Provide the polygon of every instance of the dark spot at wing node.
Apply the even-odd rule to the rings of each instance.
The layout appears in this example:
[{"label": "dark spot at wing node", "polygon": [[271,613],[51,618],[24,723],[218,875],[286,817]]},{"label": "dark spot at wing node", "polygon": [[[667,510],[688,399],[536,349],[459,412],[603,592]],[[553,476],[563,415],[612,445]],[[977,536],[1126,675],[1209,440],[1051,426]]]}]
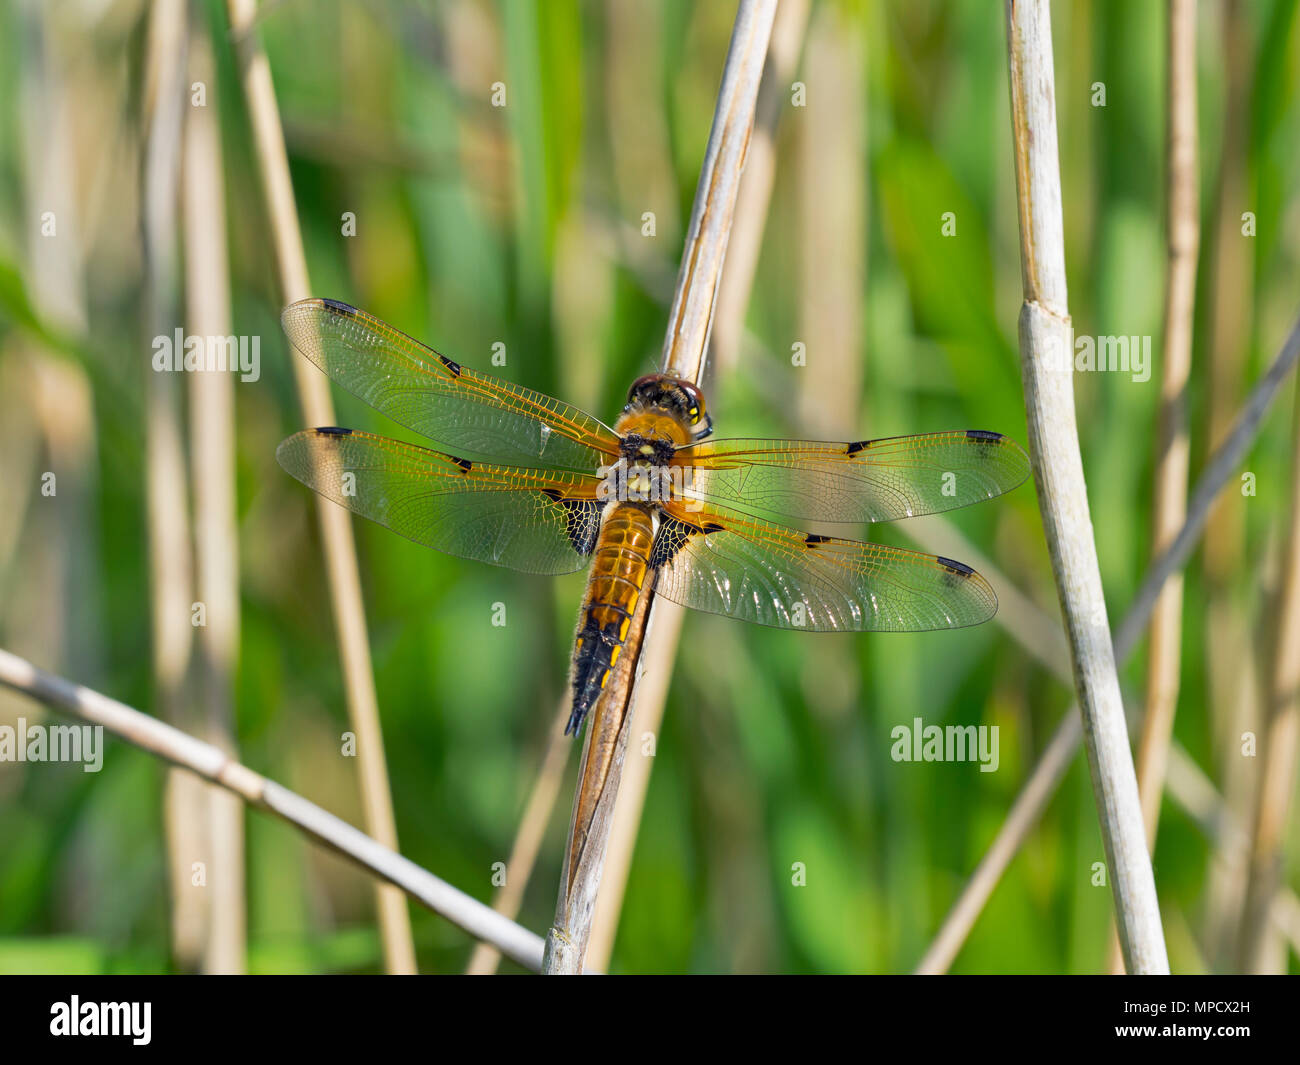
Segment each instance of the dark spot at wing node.
[{"label": "dark spot at wing node", "polygon": [[823,535],[810,533],[806,536],[805,543],[809,545],[815,545],[827,542],[834,538]]},{"label": "dark spot at wing node", "polygon": [[443,355],[438,356],[440,361],[453,375],[458,377],[462,371],[461,365]]},{"label": "dark spot at wing node", "polygon": [[470,460],[453,456],[448,456],[448,458],[465,472],[469,472],[472,468],[473,464]]},{"label": "dark spot at wing node", "polygon": [[872,444],[872,440],[864,440],[851,443],[849,443],[846,449],[846,454],[850,456],[854,455],[867,448]]}]

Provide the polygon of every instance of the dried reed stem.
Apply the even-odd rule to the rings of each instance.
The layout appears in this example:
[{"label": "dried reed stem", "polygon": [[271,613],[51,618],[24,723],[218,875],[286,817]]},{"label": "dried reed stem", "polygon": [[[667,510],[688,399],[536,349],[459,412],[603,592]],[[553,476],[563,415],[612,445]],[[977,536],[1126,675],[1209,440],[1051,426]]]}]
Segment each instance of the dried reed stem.
[{"label": "dried reed stem", "polygon": [[[1196,0],[1170,0],[1168,7],[1167,136],[1167,274],[1164,310],[1163,371],[1153,510],[1153,556],[1158,556],[1178,533],[1186,517],[1189,446],[1186,421],[1186,388],[1190,373],[1199,231],[1199,201],[1197,161]],[[1146,703],[1137,766],[1144,823],[1150,849],[1154,850],[1165,768],[1179,691],[1182,627],[1182,574],[1171,576],[1157,601],[1150,626]]]},{"label": "dried reed stem", "polygon": [[[526,804],[505,869],[505,882],[492,905],[494,910],[511,919],[517,917],[555,804],[559,795],[572,743],[564,731],[571,712],[571,704],[567,697],[561,700],[550,729],[542,765]],[[496,971],[501,956],[500,951],[487,942],[480,942],[475,948],[466,967],[466,975],[490,975]]]},{"label": "dried reed stem", "polygon": [[791,100],[792,83],[807,30],[811,0],[784,0],[778,7],[758,99],[755,122],[736,207],[725,272],[719,292],[714,325],[710,342],[716,377],[721,377],[736,368],[766,227],[776,175],[776,129]]},{"label": "dried reed stem", "polygon": [[1072,655],[1096,803],[1127,970],[1131,973],[1168,973],[1168,964],[1152,870],[1142,825],[1141,811],[1092,529],[1075,418],[1072,375],[1073,336],[1068,313],[1049,7],[1046,0],[1007,0],[1007,27],[1024,298],[1020,321],[1020,344],[1031,454],[1043,523]]},{"label": "dried reed stem", "polygon": [[[397,840],[354,539],[348,512],[319,496],[316,502],[351,726],[357,737],[357,759],[366,829],[374,839],[395,851]],[[236,41],[244,92],[246,98],[283,301],[289,303],[312,295],[279,115],[267,56],[252,32],[255,0],[227,0],[229,19]],[[376,885],[376,902],[386,964],[390,973],[415,973],[415,953],[406,903],[400,892],[383,885]],[[302,358],[291,354],[297,390],[307,425],[333,425],[335,420],[327,379]]]},{"label": "dried reed stem", "polygon": [[[798,339],[806,345],[807,364],[795,373],[798,383],[796,404],[801,422],[816,424],[816,438],[853,439],[862,437],[860,411],[866,364],[863,348],[863,315],[867,253],[865,207],[870,197],[865,144],[866,51],[859,23],[862,16],[832,5],[822,5],[815,12],[806,38],[804,67],[815,95],[812,105],[799,111],[795,152],[798,193],[799,267]],[[855,654],[845,642],[841,654]]]},{"label": "dried reed stem", "polygon": [[16,655],[0,649],[0,684],[91,725],[98,725],[136,747],[234,793],[249,804],[277,816],[412,898],[477,938],[491,942],[507,956],[533,971],[540,969],[543,945],[541,938],[509,920],[315,804],[235,761],[220,749],[111,698],[44,671]]},{"label": "dried reed stem", "polygon": [[[698,382],[702,375],[711,325],[775,11],[775,0],[740,0],[686,241],[664,346],[664,372]],[[552,974],[583,972],[595,903],[619,789],[631,722],[638,667],[652,673],[669,674],[675,645],[642,654],[642,641],[656,614],[680,612],[675,604],[656,604],[651,577],[629,627],[629,642],[589,725],[553,927],[548,935],[544,971]]]},{"label": "dried reed stem", "polygon": [[1239,967],[1250,972],[1285,974],[1288,965],[1284,948],[1273,940],[1268,919],[1282,881],[1283,865],[1282,847],[1296,780],[1298,746],[1300,742],[1300,387],[1298,383],[1293,428],[1291,500],[1282,579],[1273,626],[1272,667],[1267,716],[1261,747],[1260,775],[1253,818],[1248,887],[1239,944]]},{"label": "dried reed stem", "polygon": [[[1186,388],[1190,374],[1199,237],[1199,178],[1197,167],[1196,0],[1168,0],[1166,104],[1168,119],[1166,142],[1166,208],[1167,268],[1163,320],[1162,380],[1153,499],[1153,555],[1158,555],[1177,533],[1185,517],[1190,445],[1187,431]],[[1180,684],[1183,590],[1182,573],[1173,575],[1159,596],[1150,626],[1145,705],[1136,761],[1140,799],[1149,850],[1154,854],[1161,801]],[[1118,940],[1112,939],[1111,972],[1123,972]]]},{"label": "dried reed stem", "polygon": [[[190,728],[185,691],[194,631],[189,614],[194,595],[180,388],[173,374],[150,372],[146,388],[146,485],[153,679],[157,705],[165,719]],[[187,39],[187,7],[180,4],[155,6],[149,14],[145,108],[148,131],[144,146],[142,220],[146,275],[146,329],[151,336],[169,336],[178,320],[177,216]],[[208,808],[201,786],[191,778],[173,771],[167,777],[164,795],[172,953],[180,967],[198,969],[210,928],[205,896],[191,887],[191,865],[197,854],[207,854]]]},{"label": "dried reed stem", "polygon": [[[201,370],[190,375],[191,453],[194,492],[195,584],[197,598],[206,611],[205,624],[197,630],[201,734],[232,756],[236,756],[233,695],[239,643],[239,580],[235,485],[235,387],[232,375],[220,370]],[[206,29],[195,25],[191,31],[188,82],[208,86],[206,105],[187,108],[184,128],[182,200],[185,242],[187,333],[207,340],[231,334],[225,200],[214,62]],[[208,973],[240,973],[246,970],[243,807],[238,798],[216,787],[201,786],[206,809],[207,925],[201,968]]]},{"label": "dried reed stem", "polygon": [[[1212,855],[1214,860],[1221,863],[1238,853],[1248,854],[1250,847],[1249,834],[1217,791],[1209,778],[1176,743],[1171,747],[1166,784],[1169,795],[1197,825],[1207,840],[1214,845]],[[1281,885],[1269,909],[1269,918],[1272,925],[1299,955],[1300,953],[1300,898],[1287,886]]]},{"label": "dried reed stem", "polygon": [[[1292,372],[1300,355],[1300,320],[1296,322],[1269,370],[1256,384],[1222,445],[1208,461],[1188,504],[1187,519],[1176,537],[1150,568],[1114,636],[1115,656],[1120,663],[1126,661],[1142,635],[1166,580],[1185,565],[1204,530],[1214,503],[1237,470],[1258,434],[1265,415],[1284,379]],[[944,972],[951,964],[1005,870],[1059,786],[1082,737],[1077,709],[1072,708],[1052,737],[990,847],[964,887],[915,971],[922,973]]]},{"label": "dried reed stem", "polygon": [[[1204,332],[1208,374],[1206,443],[1215,449],[1228,430],[1246,379],[1253,327],[1254,287],[1254,240],[1243,235],[1241,213],[1253,194],[1249,171],[1251,98],[1257,56],[1248,4],[1227,0],[1211,13],[1218,21],[1216,58],[1225,71],[1224,123],[1211,208],[1208,214]],[[1249,823],[1257,780],[1255,764],[1238,754],[1241,734],[1264,731],[1259,695],[1266,684],[1258,674],[1247,614],[1238,594],[1238,578],[1244,569],[1245,504],[1240,495],[1223,499],[1212,514],[1205,533],[1202,557],[1205,598],[1202,646],[1211,734],[1224,798],[1236,816]],[[1240,862],[1215,862],[1208,871],[1203,938],[1211,964],[1222,969],[1234,964],[1248,877],[1247,849]]]},{"label": "dried reed stem", "polygon": [[[735,367],[768,215],[776,168],[775,130],[788,102],[791,83],[808,22],[809,0],[786,0],[778,6],[757,101],[755,122],[740,184],[726,260],[716,303],[709,353],[715,360],[715,379]],[[587,955],[591,969],[607,969],[609,964],[654,759],[644,754],[625,765]],[[669,686],[669,673],[646,674],[639,683],[631,733],[642,738],[659,734]],[[685,611],[660,609],[643,655],[647,661],[672,661]]]}]

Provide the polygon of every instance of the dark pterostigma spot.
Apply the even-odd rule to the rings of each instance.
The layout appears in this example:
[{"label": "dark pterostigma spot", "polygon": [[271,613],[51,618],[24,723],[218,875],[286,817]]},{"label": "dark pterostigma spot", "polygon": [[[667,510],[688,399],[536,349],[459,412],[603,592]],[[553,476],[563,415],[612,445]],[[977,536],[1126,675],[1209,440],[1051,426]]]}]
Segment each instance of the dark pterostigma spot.
[{"label": "dark pterostigma spot", "polygon": [[473,464],[470,460],[453,456],[448,456],[448,458],[465,472],[469,472],[472,468]]},{"label": "dark pterostigma spot", "polygon": [[979,430],[966,430],[966,436],[971,439],[993,443],[1001,443],[1005,438],[1004,434],[995,431]]},{"label": "dark pterostigma spot", "polygon": [[321,302],[324,306],[341,315],[351,317],[355,317],[358,312],[356,308],[346,303],[332,299],[322,297]]},{"label": "dark pterostigma spot", "polygon": [[970,577],[974,575],[975,571],[970,567],[963,563],[940,556],[936,556],[936,560],[943,568],[956,575],[963,577]]},{"label": "dark pterostigma spot", "polygon": [[439,354],[438,357],[441,363],[451,372],[453,376],[458,377],[462,371],[461,365],[445,356]]},{"label": "dark pterostigma spot", "polygon": [[318,435],[331,436],[343,436],[352,435],[353,429],[339,427],[318,427],[314,430]]}]

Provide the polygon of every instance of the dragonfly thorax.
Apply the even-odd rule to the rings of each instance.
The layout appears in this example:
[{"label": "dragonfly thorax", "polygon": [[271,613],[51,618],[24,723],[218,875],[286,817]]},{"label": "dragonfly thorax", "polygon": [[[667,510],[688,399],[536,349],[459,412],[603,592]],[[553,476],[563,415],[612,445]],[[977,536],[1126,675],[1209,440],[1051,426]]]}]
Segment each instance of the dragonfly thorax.
[{"label": "dragonfly thorax", "polygon": [[858,441],[704,440],[713,427],[694,383],[660,373],[637,380],[613,428],[569,404],[460,365],[355,307],[313,298],[286,307],[281,321],[296,348],[339,385],[439,445],[437,450],[335,427],[307,429],[283,440],[276,454],[285,470],[332,502],[447,554],[537,574],[591,572],[575,645],[571,731],[577,730],[614,674],[648,575],[653,572],[655,594],[679,605],[779,628],[829,632],[948,630],[983,622],[997,611],[994,590],[972,568],[950,559],[806,531],[787,522],[866,523],[949,510],[1008,492],[1029,475],[1028,455],[1000,432],[972,430]]},{"label": "dragonfly thorax", "polygon": [[659,438],[646,438],[636,434],[630,434],[622,440],[622,453],[616,463],[601,467],[597,472],[603,479],[595,494],[599,502],[614,501],[657,504],[676,498],[681,494],[681,479],[687,471],[670,461],[675,449],[673,442]]},{"label": "dragonfly thorax", "polygon": [[626,459],[630,469],[639,466],[652,467],[668,465],[678,444],[670,438],[662,436],[647,436],[637,432],[628,432],[622,438],[620,447],[622,456]]}]

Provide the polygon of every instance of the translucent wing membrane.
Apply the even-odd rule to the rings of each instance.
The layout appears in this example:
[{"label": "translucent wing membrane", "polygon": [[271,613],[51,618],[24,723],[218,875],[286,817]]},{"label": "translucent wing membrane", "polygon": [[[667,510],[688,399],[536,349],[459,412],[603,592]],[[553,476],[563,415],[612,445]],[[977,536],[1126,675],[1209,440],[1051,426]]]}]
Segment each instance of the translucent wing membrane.
[{"label": "translucent wing membrane", "polygon": [[993,590],[979,574],[959,562],[891,547],[809,534],[723,511],[688,512],[674,506],[661,524],[651,562],[660,567],[656,592],[683,606],[775,627],[816,631],[911,631],[957,628],[982,623],[996,615],[997,601]]},{"label": "translucent wing membrane", "polygon": [[1016,443],[998,433],[974,430],[898,437],[852,443],[769,440],[716,440],[678,449],[673,462],[694,469],[694,491],[701,499],[761,517],[788,518],[833,523],[855,523],[885,521],[958,508],[1005,493],[1025,481],[1030,469],[1027,455]]},{"label": "translucent wing membrane", "polygon": [[596,478],[592,475],[482,464],[369,434],[340,429],[315,429],[296,434],[281,442],[276,455],[285,471],[323,496],[418,543],[452,555],[532,573],[559,575],[586,567],[599,529],[600,509],[595,499]]},{"label": "translucent wing membrane", "polygon": [[292,344],[335,382],[380,412],[460,455],[495,462],[592,472],[618,452],[618,438],[607,426],[579,409],[545,395],[463,367],[363,311],[332,300],[310,299],[291,304],[282,314],[282,325]]},{"label": "translucent wing membrane", "polygon": [[[684,492],[663,502],[651,559],[659,593],[682,605],[770,626],[817,631],[906,631],[955,628],[982,623],[997,613],[996,597],[984,578],[960,562],[890,547],[798,531],[776,523],[786,519],[831,523],[877,522],[953,509],[1005,493],[1025,480],[1030,466],[1024,451],[997,432],[967,431],[844,443],[761,440],[713,440],[677,449],[672,464],[692,469]],[[598,419],[550,397],[463,367],[366,313],[339,302],[315,299],[292,304],[281,317],[292,344],[336,382],[385,415],[436,441],[451,455],[343,428],[310,430],[285,439],[276,454],[287,472],[334,502],[425,546],[462,557],[544,575],[572,572],[586,567],[600,531],[599,469],[619,457],[621,439]]]}]

